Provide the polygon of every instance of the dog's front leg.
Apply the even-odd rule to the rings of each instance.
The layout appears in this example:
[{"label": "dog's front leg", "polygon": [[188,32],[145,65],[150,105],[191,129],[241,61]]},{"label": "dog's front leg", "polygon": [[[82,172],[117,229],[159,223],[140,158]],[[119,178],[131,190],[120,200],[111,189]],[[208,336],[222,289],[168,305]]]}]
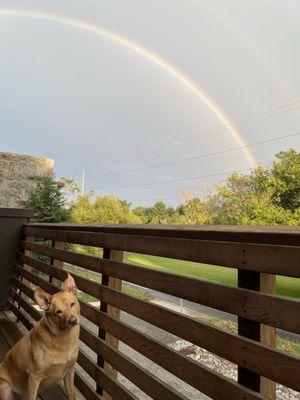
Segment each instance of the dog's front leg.
[{"label": "dog's front leg", "polygon": [[66,390],[67,395],[69,400],[76,400],[75,389],[74,385],[74,381],[75,367],[71,368],[73,369],[70,369],[64,378],[64,382]]},{"label": "dog's front leg", "polygon": [[14,398],[14,396],[12,390],[10,386],[7,382],[0,380],[0,400],[13,400]]},{"label": "dog's front leg", "polygon": [[40,380],[35,376],[30,374],[27,385],[27,390],[25,400],[36,400],[40,384]]}]

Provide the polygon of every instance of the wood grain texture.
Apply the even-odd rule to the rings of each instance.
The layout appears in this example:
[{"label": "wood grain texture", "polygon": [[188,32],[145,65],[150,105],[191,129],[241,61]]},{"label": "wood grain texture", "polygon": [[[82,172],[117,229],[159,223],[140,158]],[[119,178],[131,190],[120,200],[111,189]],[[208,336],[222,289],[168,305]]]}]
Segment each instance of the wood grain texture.
[{"label": "wood grain texture", "polygon": [[[282,246],[270,244],[230,242],[222,241],[202,240],[136,235],[126,235],[118,234],[72,231],[64,231],[46,230],[34,228],[29,228],[24,231],[35,235],[50,239],[106,248],[113,250],[120,250],[190,261],[198,262],[227,267],[244,269],[280,275],[300,277],[299,265],[300,247],[294,246]],[[285,264],[285,268],[281,267]]]},{"label": "wood grain texture", "polygon": [[[149,337],[145,336],[136,330],[127,326],[123,323],[110,317],[91,306],[81,301],[84,316],[99,325],[103,315],[104,321],[109,322],[107,330],[128,344],[135,344],[133,347],[149,358],[161,365],[166,369],[183,379],[190,384],[216,400],[254,400],[263,399],[261,396],[241,386],[217,373],[186,357],[181,355],[173,350]],[[98,383],[101,387],[105,385],[106,380],[113,381],[109,374],[94,364],[91,366],[91,360],[87,363],[81,364],[86,370]],[[27,293],[30,298],[33,298],[33,291],[29,288],[24,288],[24,284],[14,278],[13,284],[22,288]],[[47,291],[55,293],[58,289],[46,281],[39,278],[41,285],[45,289],[52,287],[52,289]],[[29,313],[34,317],[40,318],[40,313],[35,310],[29,303],[26,307]],[[16,294],[15,300],[25,301]],[[94,335],[93,341],[97,342],[98,338]],[[111,395],[116,393],[109,388]],[[95,345],[90,343],[93,350]],[[107,325],[101,325],[106,329]],[[132,377],[133,381],[138,378]],[[151,388],[152,392],[157,389]],[[124,397],[115,397],[121,399]],[[103,380],[103,372],[104,374],[104,383]],[[130,374],[130,370],[126,373]],[[107,353],[109,358],[111,356]]]},{"label": "wood grain texture", "polygon": [[140,224],[107,224],[103,225],[95,224],[36,224],[27,224],[23,230],[36,229],[41,229],[59,231],[67,230],[72,231],[121,234],[124,235],[137,235],[196,239],[211,240],[256,243],[263,243],[285,245],[300,245],[300,227],[285,227],[281,226],[271,227],[249,226],[211,225],[158,225],[148,224],[144,225]]},{"label": "wood grain texture", "polygon": [[[51,257],[51,265],[52,265],[57,268],[64,269],[64,263],[62,260]],[[64,242],[56,241],[52,241],[52,247],[55,249],[63,250],[64,248]],[[60,281],[55,279],[53,279],[53,284],[60,288],[62,287],[62,285]],[[52,277],[49,278],[52,279]]]},{"label": "wood grain texture", "polygon": [[[103,301],[161,328],[175,335],[191,342],[237,364],[247,369],[271,379],[299,391],[300,389],[300,384],[297,373],[299,366],[300,358],[275,350],[249,339],[235,335],[164,308],[133,297],[84,278],[74,275],[79,288],[85,292]],[[15,267],[16,273],[23,276],[51,293],[57,290],[55,287],[44,280],[26,271],[19,267]],[[64,272],[58,269],[52,267],[55,272],[55,276],[59,279],[64,279]],[[49,265],[37,261],[41,271],[46,272]]]},{"label": "wood grain texture", "polygon": [[[268,346],[272,348],[276,348],[277,343],[276,336],[276,328],[272,326],[261,324],[260,327],[260,342],[263,344]],[[260,273],[260,293],[276,294],[276,275],[264,274]],[[264,377],[261,377],[260,388],[260,393],[265,396],[271,400],[276,400],[276,382],[273,381]]]},{"label": "wood grain texture", "polygon": [[[102,273],[102,283],[111,288],[118,290],[122,290],[122,280],[113,277],[108,275],[109,274]],[[110,260],[122,263],[123,259],[123,252],[114,250],[107,249],[103,249],[103,259]],[[120,310],[117,308],[107,304],[101,301],[100,309],[105,312],[109,315],[114,317],[120,320]],[[105,341],[114,348],[118,350],[119,344],[118,339],[108,333],[100,329],[99,330],[99,337],[105,338]],[[113,367],[107,360],[104,364],[104,369],[116,379],[118,375],[117,369]],[[111,396],[104,392],[103,395],[103,400],[112,400]],[[101,359],[101,355],[98,355],[98,363],[103,364],[103,360]]]},{"label": "wood grain texture", "polygon": [[[114,379],[118,371],[126,375],[155,399],[168,398],[168,389],[158,383],[156,389],[150,373],[142,371],[118,351],[118,340],[122,341],[215,400],[225,399],[224,392],[229,394],[227,399],[265,398],[275,400],[275,381],[300,392],[300,384],[297,379],[300,362],[300,358],[276,350],[275,327],[300,334],[300,301],[276,296],[274,275],[300,277],[300,228],[188,226],[93,225],[53,224],[27,224],[23,229],[24,234],[54,240],[104,248],[103,260],[73,252],[22,242],[21,249],[39,253],[75,265],[102,275],[102,284],[74,275],[80,290],[100,300],[100,308],[96,309],[81,301],[83,315],[100,328],[98,337],[83,328],[82,338],[98,355],[98,365],[90,366],[91,360],[84,360],[94,374],[98,368]],[[234,384],[201,366],[191,368],[191,361],[120,321],[120,310],[132,315],[199,346],[237,364],[239,371],[239,383]],[[238,336],[167,309],[136,298],[122,292],[122,280],[236,315],[238,319]],[[123,259],[111,255],[127,251],[238,269],[238,288],[153,270],[123,263]],[[33,269],[48,274],[56,285],[65,278],[65,273],[55,266],[50,270],[49,265],[18,253],[18,261],[30,265]],[[53,292],[58,289],[52,284],[16,266],[15,273]],[[102,391],[101,380],[97,380],[98,392],[103,394],[103,400],[111,400],[115,397],[107,390]],[[31,311],[21,298],[18,304],[24,312]],[[13,291],[10,298],[15,301],[18,293]],[[15,282],[15,277],[12,282],[20,289],[22,283]],[[196,382],[195,375],[201,378],[201,385]],[[24,295],[28,291],[24,286]]]},{"label": "wood grain texture", "polygon": [[145,393],[155,400],[188,400],[185,396],[181,395],[176,391],[162,381],[130,359],[110,345],[95,335],[88,329],[84,327],[81,327],[80,339],[97,354],[98,354],[124,376],[132,382]]},{"label": "wood grain texture", "polygon": [[105,370],[101,368],[94,362],[92,360],[85,352],[81,350],[78,356],[78,363],[95,381],[98,385],[104,388],[106,392],[110,394],[114,399],[127,400],[138,400],[134,395],[130,393],[127,389],[111,377]]},{"label": "wood grain texture", "polygon": [[[55,249],[45,246],[29,243],[22,242],[21,246],[25,249],[31,249],[38,253],[58,258],[73,265],[79,266],[101,274],[109,279],[115,278],[124,280],[184,299],[208,306],[214,308],[245,318],[296,333],[300,334],[300,301],[277,296],[271,294],[265,294],[246,289],[223,285],[206,281],[176,275],[147,268],[107,260],[67,251]],[[31,261],[20,254],[18,256],[22,262]]]}]

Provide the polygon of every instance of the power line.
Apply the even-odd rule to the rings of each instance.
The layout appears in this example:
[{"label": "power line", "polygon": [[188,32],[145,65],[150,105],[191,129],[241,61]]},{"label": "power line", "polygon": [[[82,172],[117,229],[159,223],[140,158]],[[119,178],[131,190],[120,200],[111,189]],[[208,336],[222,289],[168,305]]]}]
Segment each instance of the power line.
[{"label": "power line", "polygon": [[[146,183],[138,184],[126,185],[105,187],[100,189],[100,188],[94,190],[102,190],[117,189],[124,188],[137,187],[150,186],[160,184],[164,184],[176,182],[192,180],[196,180],[214,177],[222,176],[230,174],[233,171],[227,171],[229,172],[217,173],[208,175],[196,176],[180,178],[171,179],[163,181],[158,181]],[[248,169],[237,170],[234,172],[244,172],[252,170],[248,168]]]},{"label": "power line", "polygon": [[[144,153],[148,154],[154,151],[158,153],[162,151],[178,147],[180,145],[208,138],[227,131],[228,127],[233,128],[237,128],[241,126],[247,125],[249,123],[255,123],[265,119],[273,117],[284,114],[288,112],[297,110],[299,108],[300,100],[275,107],[269,110],[262,113],[253,114],[245,118],[239,120],[235,123],[228,125],[223,125],[219,127],[203,131],[201,135],[194,135],[190,137],[180,141],[179,144],[175,143],[163,146],[157,147]],[[91,179],[96,178],[104,175],[93,175],[88,177]],[[283,109],[289,107],[287,110],[280,111],[274,113],[274,111]],[[129,156],[136,156],[136,153],[133,153]],[[293,106],[297,106],[293,108],[289,108]],[[139,156],[143,153],[139,152]]]},{"label": "power line", "polygon": [[[179,145],[192,142],[208,138],[224,132],[225,134],[228,130],[228,128],[237,128],[241,126],[244,126],[250,123],[255,123],[263,120],[290,112],[299,109],[299,101],[295,102],[273,108],[266,112],[252,115],[245,118],[241,119],[234,123],[203,131],[201,136],[197,135],[189,136],[191,137],[179,141]],[[168,145],[156,147],[154,150],[158,152],[176,147],[178,147],[178,144],[174,143]],[[293,108],[289,108],[285,110],[273,113],[273,111],[278,110],[284,108],[291,107],[296,106]]]},{"label": "power line", "polygon": [[124,200],[135,201],[159,201],[176,200],[180,200],[180,196],[179,195],[177,196],[168,197],[160,198],[148,198],[144,199],[138,198],[127,198]]},{"label": "power line", "polygon": [[144,167],[135,169],[128,170],[105,174],[99,175],[99,177],[113,176],[126,174],[148,170],[162,167],[166,166],[175,165],[195,160],[207,158],[213,156],[224,154],[234,151],[263,144],[269,143],[288,138],[298,136],[300,132],[297,132],[290,134],[270,139],[268,139],[250,144],[246,144],[241,146],[238,146],[214,152],[202,154],[197,156],[187,158],[179,160],[162,163]]}]

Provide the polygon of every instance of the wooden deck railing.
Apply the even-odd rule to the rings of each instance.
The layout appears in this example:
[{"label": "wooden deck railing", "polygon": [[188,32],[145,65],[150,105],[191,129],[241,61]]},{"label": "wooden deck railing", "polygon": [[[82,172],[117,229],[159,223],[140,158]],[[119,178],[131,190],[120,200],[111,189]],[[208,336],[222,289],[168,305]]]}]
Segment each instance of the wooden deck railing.
[{"label": "wooden deck railing", "polygon": [[[119,340],[200,392],[218,400],[234,400],[275,399],[275,382],[300,392],[299,368],[300,358],[276,349],[275,328],[300,334],[300,302],[294,299],[277,296],[275,288],[275,274],[300,278],[300,229],[208,227],[107,226],[49,225],[30,224],[23,227],[23,235],[12,280],[13,287],[9,301],[9,307],[27,328],[31,328],[33,322],[42,316],[32,303],[34,286],[38,285],[50,293],[55,293],[67,274],[63,270],[63,263],[80,267],[99,275],[99,282],[84,277],[79,274],[74,274],[79,290],[101,301],[99,308],[80,300],[82,314],[98,331],[94,330],[83,321],[81,329],[81,341],[98,356],[94,358],[84,350],[80,351],[78,363],[93,381],[88,383],[81,371],[76,374],[76,385],[87,399],[137,399],[118,379],[118,372],[138,387],[151,398],[159,400],[188,399],[185,395],[121,352],[118,347]],[[238,269],[238,287],[229,286],[123,263],[123,251],[139,253],[233,268]],[[233,314],[238,317],[238,334],[234,334],[177,312],[130,295],[122,291],[122,280]],[[121,310],[238,365],[238,382],[234,381],[197,362],[124,322],[120,317]],[[103,248],[103,258],[78,253],[64,247],[64,243]],[[36,238],[50,240],[51,246],[35,242]],[[49,257],[49,262],[36,259],[36,254]]]}]

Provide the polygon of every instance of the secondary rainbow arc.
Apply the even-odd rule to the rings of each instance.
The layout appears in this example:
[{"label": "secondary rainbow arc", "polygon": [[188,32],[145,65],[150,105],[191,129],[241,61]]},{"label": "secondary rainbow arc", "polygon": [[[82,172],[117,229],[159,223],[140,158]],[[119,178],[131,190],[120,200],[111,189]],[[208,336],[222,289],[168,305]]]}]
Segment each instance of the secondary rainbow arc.
[{"label": "secondary rainbow arc", "polygon": [[[238,129],[233,127],[234,123],[229,118],[221,109],[218,104],[211,99],[203,90],[199,85],[194,82],[183,72],[169,62],[150,50],[149,50],[130,39],[87,22],[52,13],[36,11],[27,9],[11,8],[0,8],[0,15],[17,16],[22,16],[62,23],[94,33],[127,47],[128,48],[143,56],[162,68],[181,82],[202,100],[214,113],[222,122],[227,127],[228,131],[240,146],[244,146],[247,144],[242,134]],[[242,149],[242,150],[250,166],[255,166],[257,162],[252,151],[246,147]]]}]

